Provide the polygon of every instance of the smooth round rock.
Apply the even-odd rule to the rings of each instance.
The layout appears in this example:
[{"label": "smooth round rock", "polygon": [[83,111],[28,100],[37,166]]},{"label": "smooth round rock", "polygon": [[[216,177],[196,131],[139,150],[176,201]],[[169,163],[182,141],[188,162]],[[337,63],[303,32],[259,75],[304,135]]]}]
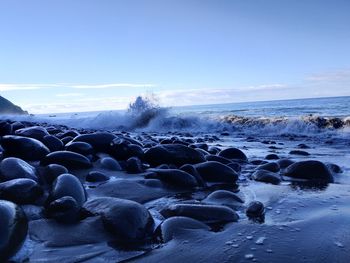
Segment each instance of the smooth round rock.
[{"label": "smooth round rock", "polygon": [[163,145],[159,145],[151,148],[145,152],[145,159],[149,164],[153,166],[157,166],[163,164],[173,164],[177,166],[181,166],[185,164],[194,164],[206,161],[205,160],[203,154],[199,153],[195,149],[179,144],[165,144]]},{"label": "smooth round rock", "polygon": [[131,143],[130,141],[125,139],[117,138],[118,139],[114,139],[111,143],[112,155],[118,160],[126,160],[132,157],[137,157],[141,159],[143,159],[144,153],[142,148],[140,145]]},{"label": "smooth round rock", "polygon": [[185,233],[197,230],[204,230],[209,231],[210,227],[200,221],[188,217],[176,216],[177,217],[166,218],[168,219],[164,220],[160,226],[160,233],[161,239],[163,242],[167,242],[175,238],[182,233],[186,232]]},{"label": "smooth round rock", "polygon": [[86,200],[86,195],[85,190],[78,178],[71,174],[63,174],[59,176],[58,176],[54,183],[53,182],[52,190],[50,194],[50,200],[54,201],[65,196],[70,196],[74,198],[79,206],[82,206],[83,204]]},{"label": "smooth round rock", "polygon": [[37,182],[31,179],[23,178],[18,178],[20,179],[15,179],[1,183],[0,184],[0,199],[2,199],[14,202],[18,204],[29,204],[35,202],[43,193],[42,189]]},{"label": "smooth round rock", "polygon": [[270,162],[270,163],[263,164],[258,166],[256,169],[259,170],[264,170],[268,171],[273,172],[275,173],[280,171],[280,167],[278,163],[274,162]]},{"label": "smooth round rock", "polygon": [[246,215],[250,218],[258,218],[264,216],[265,212],[265,210],[264,206],[261,202],[257,201],[252,201],[248,206],[246,210]]},{"label": "smooth round rock", "polygon": [[122,168],[119,163],[119,162],[114,159],[110,157],[105,157],[99,160],[98,161],[98,165],[102,168],[107,170],[116,171],[121,171],[122,169]]},{"label": "smooth round rock", "polygon": [[277,162],[280,167],[280,168],[284,169],[288,167],[290,165],[296,162],[293,161],[288,159],[281,159],[277,161]]},{"label": "smooth round rock", "polygon": [[292,155],[309,156],[311,154],[305,151],[299,150],[293,150],[288,153]]},{"label": "smooth round rock", "polygon": [[86,156],[90,155],[94,153],[94,149],[93,148],[89,143],[85,142],[72,142],[66,145],[66,150],[69,151],[78,153],[83,155]]},{"label": "smooth round rock", "polygon": [[40,141],[42,140],[44,136],[49,135],[49,134],[46,129],[40,126],[33,126],[31,127],[30,127],[19,129],[15,131],[15,134],[21,136],[28,137],[36,139]]},{"label": "smooth round rock", "polygon": [[60,139],[53,135],[47,135],[42,138],[42,142],[46,145],[51,152],[62,150],[64,145],[62,141]]},{"label": "smooth round rock", "polygon": [[79,218],[80,213],[80,207],[77,203],[77,202],[73,197],[69,196],[65,196],[51,202],[48,206],[47,208],[47,212],[48,216],[53,218],[57,221],[61,223],[65,223],[68,224],[77,222]]},{"label": "smooth round rock", "polygon": [[243,205],[244,202],[239,196],[232,192],[225,190],[217,190],[208,195],[205,199],[202,200],[203,203],[227,206],[234,209]]},{"label": "smooth round rock", "polygon": [[101,198],[96,198],[85,203],[83,207],[85,213],[93,215],[101,215],[102,220],[106,230],[115,235],[118,240],[123,243],[136,242],[143,240],[150,236],[153,230],[153,226],[154,222],[152,217],[146,208],[142,205],[136,202],[128,200],[109,197],[99,197]]},{"label": "smooth round rock", "polygon": [[190,164],[186,164],[182,166],[181,165],[180,169],[190,174],[197,180],[197,184],[200,186],[205,187],[206,185],[206,183],[200,175],[194,166]]},{"label": "smooth round rock", "polygon": [[50,164],[43,168],[41,172],[41,179],[46,183],[50,185],[52,184],[54,180],[56,180],[57,177],[62,174],[68,173],[68,172],[67,168],[61,165],[57,164]]},{"label": "smooth round rock", "polygon": [[153,169],[148,169],[148,171],[152,172],[152,173],[145,176],[145,178],[150,179],[158,179],[167,184],[171,186],[176,187],[187,189],[191,189],[197,186],[198,186],[197,181],[192,175],[184,171],[177,169],[161,169],[151,168]]},{"label": "smooth round rock", "polygon": [[225,206],[219,205],[190,204],[174,204],[162,210],[161,213],[164,217],[169,218],[167,217],[182,216],[189,217],[200,221],[206,223],[219,223],[236,222],[239,217],[237,213],[233,210]]},{"label": "smooth round rock", "polygon": [[136,157],[130,157],[126,162],[126,170],[127,172],[132,174],[141,173],[144,171],[142,163],[140,159]]},{"label": "smooth round rock", "polygon": [[205,158],[208,161],[216,161],[226,165],[232,162],[231,160],[217,155],[208,154],[210,155],[206,155]]},{"label": "smooth round rock", "polygon": [[18,136],[7,135],[1,138],[1,145],[4,149],[5,155],[8,156],[18,157],[19,158],[30,161],[40,160],[51,152],[43,143],[36,139]]},{"label": "smooth round rock", "polygon": [[109,177],[103,173],[101,172],[95,171],[91,171],[91,173],[90,171],[86,177],[86,181],[91,182],[101,182],[109,180]]},{"label": "smooth round rock", "polygon": [[293,178],[301,179],[305,179],[315,181],[319,181],[327,183],[331,183],[334,181],[332,173],[330,171],[326,165],[319,161],[313,160],[310,160],[306,161],[302,161],[292,164],[286,168],[284,175]]},{"label": "smooth round rock", "polygon": [[276,154],[269,154],[265,156],[265,159],[268,160],[277,160],[281,158]]},{"label": "smooth round rock", "polygon": [[281,179],[279,175],[273,172],[265,170],[258,170],[253,173],[252,178],[256,181],[277,185],[281,183]]},{"label": "smooth round rock", "polygon": [[200,175],[205,181],[210,182],[235,183],[236,182],[238,178],[238,174],[232,169],[226,165],[223,164],[215,161],[208,161],[203,163],[195,164],[194,166]]},{"label": "smooth round rock", "polygon": [[21,246],[27,234],[28,225],[27,220],[21,208],[13,203],[8,201],[0,200],[0,262],[7,262],[8,259],[16,253]]},{"label": "smooth round rock", "polygon": [[219,152],[218,156],[223,157],[228,159],[232,159],[246,161],[248,160],[247,156],[239,149],[231,147],[223,150]]},{"label": "smooth round rock", "polygon": [[3,159],[0,163],[0,181],[6,181],[14,179],[22,178],[26,178],[31,179],[37,181],[38,179],[37,177],[35,168],[23,160],[18,158],[12,157],[11,157]]},{"label": "smooth round rock", "polygon": [[57,151],[47,155],[41,162],[42,165],[55,164],[59,164],[64,166],[68,168],[77,169],[90,168],[92,165],[89,159],[82,155],[74,152],[66,151]]},{"label": "smooth round rock", "polygon": [[80,135],[74,138],[75,139],[71,142],[84,142],[88,143],[93,147],[96,152],[102,152],[109,153],[110,151],[111,143],[116,137],[114,134],[106,132],[96,132],[96,133]]}]

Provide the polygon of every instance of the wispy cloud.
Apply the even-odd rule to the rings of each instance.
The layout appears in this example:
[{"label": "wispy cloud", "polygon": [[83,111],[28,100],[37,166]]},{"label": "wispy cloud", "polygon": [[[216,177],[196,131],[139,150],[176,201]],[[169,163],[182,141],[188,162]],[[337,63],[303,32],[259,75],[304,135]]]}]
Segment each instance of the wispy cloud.
[{"label": "wispy cloud", "polygon": [[82,93],[59,93],[61,94],[57,94],[54,96],[59,97],[80,97],[85,95]]},{"label": "wispy cloud", "polygon": [[64,83],[42,84],[36,84],[32,83],[28,84],[17,83],[19,84],[14,83],[8,84],[4,83],[0,83],[0,91],[26,90],[46,89],[51,88],[63,88],[86,89],[95,89],[118,88],[145,88],[156,87],[156,85],[147,83],[141,84],[143,83],[118,83],[96,84],[80,84]]},{"label": "wispy cloud", "polygon": [[350,69],[343,69],[341,70],[326,72],[315,74],[312,75],[307,77],[306,80],[311,81],[320,82],[324,82],[337,81],[335,82],[344,81],[349,81],[350,83]]}]

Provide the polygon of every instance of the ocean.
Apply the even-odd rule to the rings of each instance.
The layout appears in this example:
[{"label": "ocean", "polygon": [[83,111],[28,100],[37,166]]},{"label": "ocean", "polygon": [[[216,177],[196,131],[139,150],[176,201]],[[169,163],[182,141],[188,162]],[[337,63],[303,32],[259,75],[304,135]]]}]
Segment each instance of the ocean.
[{"label": "ocean", "polygon": [[328,134],[333,133],[337,135],[349,135],[350,125],[350,96],[345,97],[335,97],[268,101],[191,106],[177,107],[160,107],[148,108],[144,111],[131,114],[125,110],[90,112],[77,112],[57,114],[46,114],[15,117],[16,119],[61,124],[76,128],[81,128],[134,131],[148,131],[165,132],[170,131],[213,132],[228,131],[246,133],[247,135],[264,132],[264,134],[272,135],[288,133],[299,134]]}]

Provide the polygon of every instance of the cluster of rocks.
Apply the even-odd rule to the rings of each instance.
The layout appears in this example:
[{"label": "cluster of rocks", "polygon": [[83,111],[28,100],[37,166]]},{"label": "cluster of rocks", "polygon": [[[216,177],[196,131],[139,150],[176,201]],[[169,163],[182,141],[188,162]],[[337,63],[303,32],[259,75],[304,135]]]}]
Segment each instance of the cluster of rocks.
[{"label": "cluster of rocks", "polygon": [[[197,139],[189,134],[160,136],[144,133],[133,136],[127,133],[74,130],[61,126],[41,126],[26,122],[0,121],[1,147],[0,184],[0,262],[9,259],[21,246],[27,234],[29,221],[45,218],[54,220],[61,224],[77,224],[86,218],[97,217],[102,221],[104,228],[118,242],[132,244],[156,239],[166,242],[170,240],[180,231],[195,229],[212,230],[214,225],[239,221],[237,209],[244,209],[248,218],[262,222],[265,212],[264,205],[257,201],[246,204],[243,197],[237,193],[240,180],[245,176],[241,171],[246,167],[255,167],[250,179],[265,183],[278,184],[287,178],[300,179],[325,183],[333,183],[332,171],[336,173],[338,168],[334,165],[328,166],[318,161],[308,161],[294,162],[288,159],[266,158],[270,160],[251,160],[239,149],[231,147],[223,149],[207,144],[219,140],[215,135]],[[203,199],[196,202],[180,202],[163,207],[159,212],[163,219],[161,225],[156,225],[151,213],[142,202],[118,198],[112,195],[90,196],[87,190],[92,183],[96,189],[107,185],[114,173],[122,173],[131,178],[141,174],[143,187],[161,187],[176,192],[193,192],[200,189],[214,189]],[[41,213],[34,216],[26,213],[26,205],[33,205],[40,208]],[[226,190],[216,190],[215,185],[225,185]]]}]

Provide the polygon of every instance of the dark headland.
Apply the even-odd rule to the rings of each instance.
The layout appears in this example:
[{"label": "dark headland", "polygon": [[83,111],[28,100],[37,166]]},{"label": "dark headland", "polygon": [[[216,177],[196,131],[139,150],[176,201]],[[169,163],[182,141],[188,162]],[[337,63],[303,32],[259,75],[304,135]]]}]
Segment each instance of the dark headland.
[{"label": "dark headland", "polygon": [[28,112],[21,109],[22,108],[18,106],[13,104],[13,103],[1,96],[0,97],[0,114],[28,114]]}]

